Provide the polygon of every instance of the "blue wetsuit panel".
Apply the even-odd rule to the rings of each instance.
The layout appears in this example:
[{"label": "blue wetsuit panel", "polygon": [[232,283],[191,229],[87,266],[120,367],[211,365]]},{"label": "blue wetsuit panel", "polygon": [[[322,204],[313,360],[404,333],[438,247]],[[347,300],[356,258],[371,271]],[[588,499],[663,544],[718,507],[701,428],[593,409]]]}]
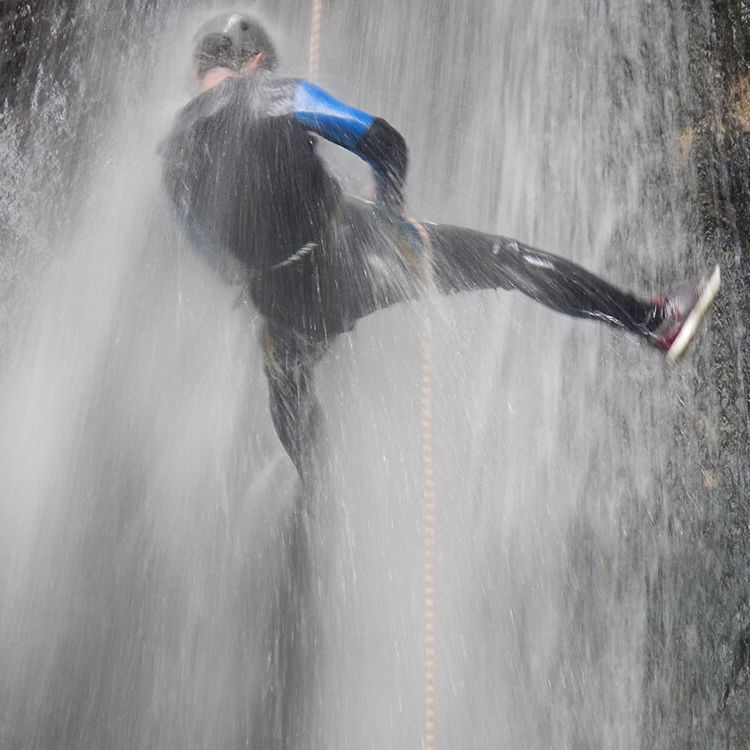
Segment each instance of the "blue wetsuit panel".
[{"label": "blue wetsuit panel", "polygon": [[293,116],[295,120],[310,130],[335,143],[357,153],[357,146],[360,140],[367,132],[375,118],[371,115],[342,103],[320,88],[306,81],[300,81],[295,91],[293,105]]}]

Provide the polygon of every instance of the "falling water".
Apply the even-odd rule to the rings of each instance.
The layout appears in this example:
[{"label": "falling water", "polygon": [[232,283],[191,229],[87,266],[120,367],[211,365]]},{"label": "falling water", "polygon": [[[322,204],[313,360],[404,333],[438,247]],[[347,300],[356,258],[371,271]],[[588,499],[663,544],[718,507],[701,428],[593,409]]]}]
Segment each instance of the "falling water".
[{"label": "falling water", "polygon": [[[486,292],[397,307],[374,315],[335,343],[315,373],[325,417],[319,474],[300,515],[296,477],[271,428],[257,340],[258,319],[238,289],[218,279],[177,227],[160,192],[157,146],[189,92],[187,68],[191,34],[208,7],[179,1],[82,2],[72,31],[54,15],[48,37],[60,40],[42,66],[27,111],[5,111],[3,219],[0,445],[4,463],[0,479],[0,746],[11,748],[419,748],[424,733],[424,598],[419,346],[427,314],[434,332],[431,367],[437,498],[437,747],[600,748],[687,747],[669,709],[680,703],[665,641],[680,611],[661,571],[673,548],[683,426],[701,421],[710,442],[716,410],[693,399],[694,378],[711,355],[708,336],[676,370],[627,335],[592,323],[565,319],[511,292]],[[651,296],[702,268],[709,253],[694,237],[695,176],[679,150],[678,133],[695,102],[688,56],[690,24],[701,21],[657,3],[506,0],[360,3],[330,0],[324,3],[319,83],[343,99],[383,116],[403,132],[410,146],[409,204],[413,215],[505,234],[571,258],[623,286]],[[268,3],[258,9],[278,40],[289,74],[304,76],[309,18],[298,3]],[[367,170],[331,147],[322,151],[352,191],[366,190]],[[687,649],[697,636],[679,621]]]}]

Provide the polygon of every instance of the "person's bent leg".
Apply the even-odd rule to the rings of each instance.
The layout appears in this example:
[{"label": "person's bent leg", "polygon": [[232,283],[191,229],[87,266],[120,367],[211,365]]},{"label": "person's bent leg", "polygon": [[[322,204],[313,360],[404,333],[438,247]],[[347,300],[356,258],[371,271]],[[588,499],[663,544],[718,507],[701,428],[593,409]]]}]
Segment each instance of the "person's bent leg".
[{"label": "person's bent leg", "polygon": [[297,345],[289,335],[272,332],[269,327],[264,334],[263,346],[264,354],[264,367],[268,382],[270,411],[277,434],[285,450],[294,463],[300,476],[304,480],[311,453],[313,449],[319,417],[319,405],[312,390],[311,373],[317,357]]},{"label": "person's bent leg", "polygon": [[327,335],[335,335],[352,329],[357,321],[375,312],[402,302],[419,298],[423,290],[422,277],[422,264],[427,255],[421,247],[417,232],[408,222],[398,215],[374,204],[349,198],[343,201],[338,215],[332,223],[321,253],[318,288],[325,314],[325,327]]},{"label": "person's bent leg", "polygon": [[549,253],[534,249],[512,239],[453,226],[428,224],[427,229],[433,248],[435,281],[441,293],[448,293],[491,288],[515,289],[547,307],[570,316],[597,319],[633,332],[647,336],[659,325],[662,317],[658,305],[625,292],[574,263]]}]

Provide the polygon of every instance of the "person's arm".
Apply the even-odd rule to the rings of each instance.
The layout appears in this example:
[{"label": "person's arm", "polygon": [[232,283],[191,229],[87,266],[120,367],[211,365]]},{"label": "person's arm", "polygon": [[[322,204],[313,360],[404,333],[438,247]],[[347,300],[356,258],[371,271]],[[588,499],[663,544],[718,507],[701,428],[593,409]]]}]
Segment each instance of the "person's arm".
[{"label": "person's arm", "polygon": [[306,81],[300,81],[295,89],[293,105],[293,116],[295,120],[311,131],[359,156],[371,165],[376,174],[378,199],[399,211],[403,208],[403,190],[408,161],[407,146],[401,134],[384,120],[353,108],[339,101],[320,88]]}]

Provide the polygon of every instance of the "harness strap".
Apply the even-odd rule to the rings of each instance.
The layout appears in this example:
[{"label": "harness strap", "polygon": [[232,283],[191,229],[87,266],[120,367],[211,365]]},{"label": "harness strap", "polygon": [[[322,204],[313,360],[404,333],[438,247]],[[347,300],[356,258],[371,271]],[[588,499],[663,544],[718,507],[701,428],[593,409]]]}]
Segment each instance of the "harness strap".
[{"label": "harness strap", "polygon": [[269,270],[275,270],[293,265],[301,261],[312,253],[315,249],[319,247],[318,243],[309,242],[300,248],[283,260],[271,266]]}]

